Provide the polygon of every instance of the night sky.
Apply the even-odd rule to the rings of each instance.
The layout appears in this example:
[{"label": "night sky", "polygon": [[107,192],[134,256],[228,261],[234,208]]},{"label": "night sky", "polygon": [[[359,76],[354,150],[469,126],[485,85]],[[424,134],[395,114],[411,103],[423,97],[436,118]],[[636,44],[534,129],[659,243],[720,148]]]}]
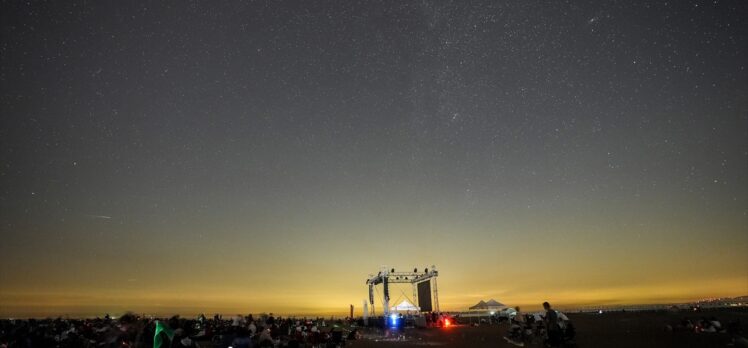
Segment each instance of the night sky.
[{"label": "night sky", "polygon": [[[536,307],[545,300],[561,305],[656,303],[748,294],[748,4],[744,1],[533,1],[484,1],[190,2],[3,1],[0,7],[0,256],[0,316],[97,315],[133,310],[145,313],[343,313],[369,296],[364,281],[382,265],[405,269],[438,266],[442,309],[463,309],[483,298]],[[411,290],[393,289],[393,299]]]}]

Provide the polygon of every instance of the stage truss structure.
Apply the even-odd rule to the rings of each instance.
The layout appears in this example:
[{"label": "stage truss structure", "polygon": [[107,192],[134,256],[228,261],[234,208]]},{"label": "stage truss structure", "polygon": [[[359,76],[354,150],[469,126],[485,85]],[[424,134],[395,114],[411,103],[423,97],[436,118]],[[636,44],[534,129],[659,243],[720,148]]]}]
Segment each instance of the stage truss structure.
[{"label": "stage truss structure", "polygon": [[374,290],[377,285],[382,284],[383,288],[382,304],[384,317],[389,316],[390,312],[389,301],[390,301],[389,290],[389,284],[411,284],[414,304],[419,304],[418,300],[417,285],[426,281],[430,282],[431,294],[433,301],[433,310],[440,314],[437,283],[438,271],[433,264],[430,268],[426,268],[421,271],[416,268],[411,272],[396,271],[394,268],[390,268],[386,266],[382,266],[376,275],[370,274],[366,282],[368,288],[372,314],[375,315],[375,307]]}]

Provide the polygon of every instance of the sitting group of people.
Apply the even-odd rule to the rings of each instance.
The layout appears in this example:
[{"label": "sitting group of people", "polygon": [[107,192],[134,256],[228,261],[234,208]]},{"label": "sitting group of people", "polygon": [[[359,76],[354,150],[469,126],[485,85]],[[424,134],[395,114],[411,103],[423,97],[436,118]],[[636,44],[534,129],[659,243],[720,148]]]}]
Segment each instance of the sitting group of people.
[{"label": "sitting group of people", "polygon": [[446,314],[434,312],[424,313],[425,322],[427,327],[439,327],[448,326],[450,318]]},{"label": "sitting group of people", "polygon": [[[62,318],[34,320],[0,320],[0,348],[45,348],[49,347],[70,348],[76,347],[93,348],[125,348],[129,347],[156,348],[181,348],[186,347],[199,348],[201,343],[206,346],[225,348],[288,347],[336,348],[344,346],[346,341],[362,338],[355,326],[350,320],[333,320],[327,321],[321,318],[308,319],[284,318],[263,315],[257,318],[250,316],[237,316],[230,319],[223,319],[219,314],[210,320],[202,315],[195,319],[188,319],[177,316],[161,319],[146,317],[128,313],[116,319],[108,315],[102,318],[88,319],[74,319]],[[353,330],[345,330],[342,326],[351,326]]]},{"label": "sitting group of people", "polygon": [[715,317],[711,317],[703,317],[699,319],[692,320],[688,318],[683,318],[679,323],[672,325],[669,324],[665,326],[665,330],[671,332],[679,332],[684,333],[686,332],[699,334],[704,333],[708,334],[715,333],[730,334],[732,342],[728,345],[736,347],[748,347],[748,339],[742,336],[740,320],[733,320],[724,325]]},{"label": "sitting group of people", "polygon": [[524,346],[525,343],[542,341],[546,346],[553,347],[558,347],[565,344],[573,343],[576,332],[573,324],[566,315],[551,308],[549,302],[544,302],[545,315],[539,316],[528,314],[523,314],[519,307],[515,307],[516,312],[514,316],[510,318],[510,325],[509,334],[506,338],[508,342],[518,346]]},{"label": "sitting group of people", "polygon": [[697,320],[692,320],[684,317],[681,322],[675,325],[666,325],[666,331],[674,331],[704,333],[723,333],[728,331],[716,317],[713,316],[709,318],[703,317]]},{"label": "sitting group of people", "polygon": [[0,348],[33,348],[56,347],[64,348],[85,347],[153,347],[155,322],[151,319],[137,317],[128,313],[117,319],[113,318],[108,315],[102,318],[82,319],[59,318],[53,319],[30,319],[26,320],[12,319],[6,319],[0,320]]},{"label": "sitting group of people", "polygon": [[232,319],[231,327],[223,330],[212,338],[214,346],[221,347],[247,348],[252,347],[310,347],[314,348],[341,347],[345,345],[346,340],[360,339],[360,334],[356,328],[348,332],[345,332],[340,321],[332,322],[330,326],[323,318],[310,319],[276,318],[271,315],[267,317],[255,319],[250,315],[245,317],[239,316]]}]

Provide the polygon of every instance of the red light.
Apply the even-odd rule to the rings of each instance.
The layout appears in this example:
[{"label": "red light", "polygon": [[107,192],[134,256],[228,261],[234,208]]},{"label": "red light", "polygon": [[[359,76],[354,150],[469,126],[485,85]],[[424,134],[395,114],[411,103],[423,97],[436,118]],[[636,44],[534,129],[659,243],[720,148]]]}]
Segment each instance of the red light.
[{"label": "red light", "polygon": [[449,327],[450,326],[450,322],[449,319],[445,319],[445,323],[444,321],[445,327]]}]

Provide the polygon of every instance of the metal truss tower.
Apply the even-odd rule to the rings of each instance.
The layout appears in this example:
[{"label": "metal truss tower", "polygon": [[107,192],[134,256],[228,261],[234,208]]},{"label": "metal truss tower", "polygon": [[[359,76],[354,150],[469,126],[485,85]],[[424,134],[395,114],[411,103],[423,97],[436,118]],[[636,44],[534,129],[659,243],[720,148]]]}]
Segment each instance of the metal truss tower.
[{"label": "metal truss tower", "polygon": [[397,271],[393,268],[390,269],[386,266],[382,266],[376,275],[370,274],[366,282],[369,289],[369,300],[373,312],[374,308],[374,296],[373,292],[376,285],[383,284],[383,315],[388,317],[390,309],[389,304],[390,299],[389,292],[389,284],[402,283],[411,284],[414,296],[413,300],[417,302],[417,292],[416,288],[417,284],[426,281],[432,281],[431,286],[434,308],[437,313],[440,313],[437,284],[436,280],[438,272],[433,264],[430,269],[426,268],[422,272],[415,268],[412,272],[405,272]]}]

